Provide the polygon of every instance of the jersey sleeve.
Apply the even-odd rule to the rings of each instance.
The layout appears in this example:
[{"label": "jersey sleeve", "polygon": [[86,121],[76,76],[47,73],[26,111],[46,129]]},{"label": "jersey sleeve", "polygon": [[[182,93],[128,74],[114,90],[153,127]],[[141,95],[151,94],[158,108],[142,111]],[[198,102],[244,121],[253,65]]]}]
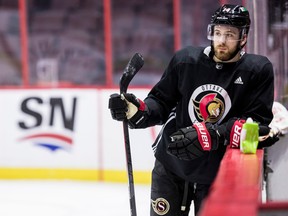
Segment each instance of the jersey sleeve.
[{"label": "jersey sleeve", "polygon": [[181,62],[179,61],[176,53],[172,58],[166,69],[163,74],[159,82],[153,87],[144,101],[148,108],[148,117],[144,123],[140,127],[146,127],[163,124],[167,119],[171,111],[176,105],[180,97],[180,94],[178,90],[178,82],[181,65]]}]

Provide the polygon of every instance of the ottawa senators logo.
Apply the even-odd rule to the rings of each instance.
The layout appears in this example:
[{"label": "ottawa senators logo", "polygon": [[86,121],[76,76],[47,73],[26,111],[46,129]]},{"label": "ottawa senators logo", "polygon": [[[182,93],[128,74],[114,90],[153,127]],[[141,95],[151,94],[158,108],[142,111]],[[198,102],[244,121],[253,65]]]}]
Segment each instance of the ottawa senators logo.
[{"label": "ottawa senators logo", "polygon": [[166,199],[162,198],[158,198],[154,201],[155,200],[151,200],[152,207],[154,211],[157,215],[163,215],[167,214],[170,209],[170,205],[168,201]]},{"label": "ottawa senators logo", "polygon": [[221,100],[217,98],[217,94],[215,93],[210,93],[201,98],[200,101],[193,100],[193,103],[195,111],[200,119],[202,121],[214,123],[218,121],[223,114],[224,108],[224,104]]},{"label": "ottawa senators logo", "polygon": [[194,91],[190,99],[189,106],[188,108],[190,117],[192,122],[207,122],[214,123],[218,122],[220,123],[222,119],[226,116],[231,107],[231,101],[229,96],[225,89],[219,86],[211,84],[207,84],[199,87]]}]

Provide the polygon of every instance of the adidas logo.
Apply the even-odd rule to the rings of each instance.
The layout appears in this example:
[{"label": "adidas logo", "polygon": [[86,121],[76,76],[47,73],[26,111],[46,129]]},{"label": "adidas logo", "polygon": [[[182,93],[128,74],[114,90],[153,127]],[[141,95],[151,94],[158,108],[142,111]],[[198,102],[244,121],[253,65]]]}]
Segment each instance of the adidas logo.
[{"label": "adidas logo", "polygon": [[241,77],[239,77],[233,82],[236,84],[242,84],[240,85],[244,84]]}]

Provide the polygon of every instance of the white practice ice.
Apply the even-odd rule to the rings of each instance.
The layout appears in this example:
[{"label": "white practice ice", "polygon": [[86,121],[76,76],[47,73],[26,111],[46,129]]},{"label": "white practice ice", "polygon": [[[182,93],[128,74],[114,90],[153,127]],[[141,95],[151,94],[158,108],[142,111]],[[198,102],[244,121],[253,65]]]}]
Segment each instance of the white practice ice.
[{"label": "white practice ice", "polygon": [[[115,184],[94,182],[76,181],[49,181],[5,180],[0,180],[0,215],[3,216],[85,216],[129,216],[130,214],[129,195],[128,184]],[[137,216],[148,216],[150,211],[150,186],[146,185],[135,185]]]}]

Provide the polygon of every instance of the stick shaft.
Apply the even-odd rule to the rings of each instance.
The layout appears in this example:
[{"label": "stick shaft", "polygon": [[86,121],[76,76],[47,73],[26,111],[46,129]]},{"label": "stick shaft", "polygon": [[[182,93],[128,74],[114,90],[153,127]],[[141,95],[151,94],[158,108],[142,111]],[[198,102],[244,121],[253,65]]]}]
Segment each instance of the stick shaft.
[{"label": "stick shaft", "polygon": [[135,192],[134,187],[133,168],[132,163],[132,159],[130,147],[130,140],[129,135],[128,124],[127,120],[124,120],[123,123],[124,140],[125,144],[126,158],[126,162],[128,178],[129,193],[129,197],[130,205],[131,216],[137,216],[136,209]]},{"label": "stick shaft", "polygon": [[[137,216],[136,209],[135,191],[134,186],[134,182],[133,171],[132,160],[130,144],[129,131],[128,125],[128,121],[126,118],[123,122],[124,143],[125,147],[126,159],[126,163],[128,179],[129,198],[130,208],[130,215],[133,216]],[[120,88],[120,94],[125,93],[127,92],[128,84],[127,87],[122,89]]]}]

